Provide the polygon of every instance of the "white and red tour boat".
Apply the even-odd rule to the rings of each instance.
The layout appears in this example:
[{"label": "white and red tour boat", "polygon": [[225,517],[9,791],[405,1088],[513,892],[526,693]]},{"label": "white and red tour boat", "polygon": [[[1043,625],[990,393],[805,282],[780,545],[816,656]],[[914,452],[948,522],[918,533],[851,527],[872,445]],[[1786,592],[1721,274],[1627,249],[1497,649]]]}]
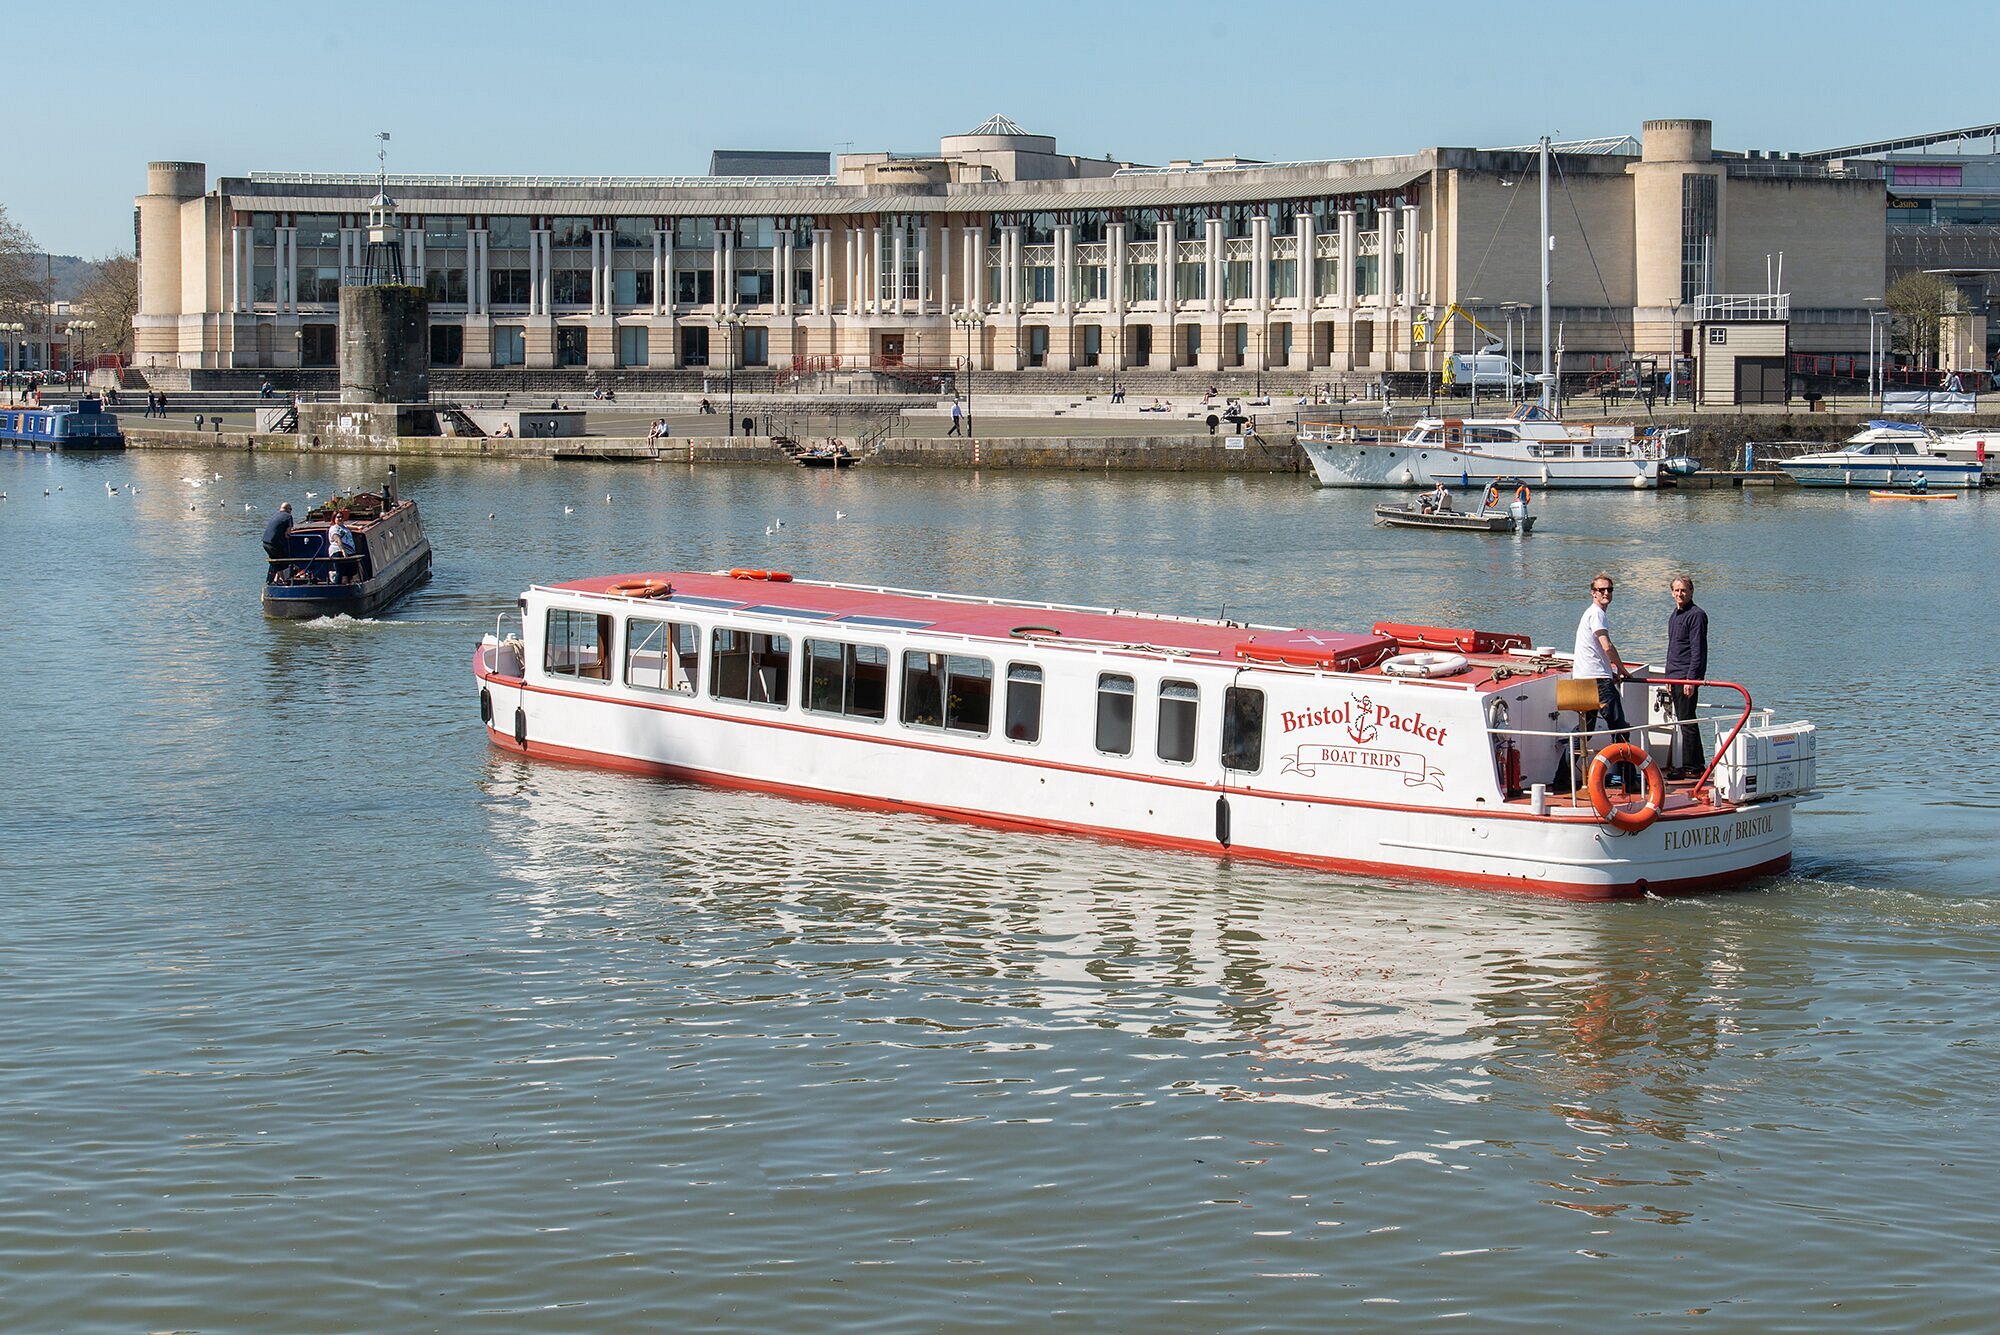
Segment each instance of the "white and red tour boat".
[{"label": "white and red tour boat", "polygon": [[[1812,724],[1774,725],[1740,685],[1700,683],[1731,702],[1697,721],[1709,762],[1696,777],[1666,778],[1678,739],[1657,678],[1625,683],[1629,739],[1578,731],[1596,684],[1572,680],[1570,659],[1510,634],[1379,623],[1366,632],[1323,631],[801,580],[769,570],[608,575],[529,589],[519,600],[520,628],[485,636],[474,657],[482,717],[493,745],[518,754],[880,809],[929,813],[994,826],[1110,837],[1158,847],[1230,854],[1344,873],[1595,898],[1711,891],[1788,867],[1795,805],[1812,795],[1816,757]],[[1607,780],[1626,761],[1642,780],[1626,795]]]}]

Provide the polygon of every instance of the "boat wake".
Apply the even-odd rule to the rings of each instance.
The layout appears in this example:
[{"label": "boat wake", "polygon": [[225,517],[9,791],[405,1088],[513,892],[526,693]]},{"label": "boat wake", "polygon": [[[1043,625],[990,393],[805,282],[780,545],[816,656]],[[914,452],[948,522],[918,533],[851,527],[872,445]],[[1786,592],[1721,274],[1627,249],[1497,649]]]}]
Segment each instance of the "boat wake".
[{"label": "boat wake", "polygon": [[325,615],[300,621],[300,625],[305,628],[323,630],[350,630],[369,629],[391,625],[395,623],[370,617],[355,618],[343,613],[331,615]]}]

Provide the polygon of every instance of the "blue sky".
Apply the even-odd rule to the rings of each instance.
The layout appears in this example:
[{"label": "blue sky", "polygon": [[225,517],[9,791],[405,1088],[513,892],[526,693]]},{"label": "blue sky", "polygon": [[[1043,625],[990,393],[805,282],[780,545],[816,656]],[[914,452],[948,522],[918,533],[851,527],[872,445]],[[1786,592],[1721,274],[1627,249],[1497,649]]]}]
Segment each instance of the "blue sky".
[{"label": "blue sky", "polygon": [[372,170],[375,130],[392,131],[391,170],[645,175],[703,173],[711,148],[926,149],[998,111],[1072,152],[1149,162],[1233,154],[1276,160],[1375,155],[1441,144],[1478,146],[1635,132],[1647,117],[1709,116],[1720,147],[1797,150],[2000,121],[2000,98],[1985,93],[2000,20],[1993,7],[1945,0],[1913,10],[1832,0],[1809,5],[1696,1],[1674,5],[1432,3],[1306,5],[1247,0],[1112,5],[1015,0],[1008,4],[563,4],[484,0],[327,3],[304,6],[182,0],[172,5],[101,2],[50,12],[8,60],[8,148],[0,158],[0,204],[47,249],[92,257],[131,247],[131,206],[150,158],[206,161],[213,179],[255,170]]}]

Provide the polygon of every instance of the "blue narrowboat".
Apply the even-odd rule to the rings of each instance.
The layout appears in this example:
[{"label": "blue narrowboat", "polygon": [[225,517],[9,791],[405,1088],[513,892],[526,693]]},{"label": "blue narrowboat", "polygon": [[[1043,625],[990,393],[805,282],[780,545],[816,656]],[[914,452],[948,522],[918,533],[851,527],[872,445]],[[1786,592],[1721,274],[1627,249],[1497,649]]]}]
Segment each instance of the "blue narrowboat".
[{"label": "blue narrowboat", "polygon": [[83,398],[73,405],[62,404],[43,407],[0,407],[0,444],[21,448],[45,448],[53,450],[103,450],[124,448],[125,440],[114,416],[104,412],[101,401],[95,398]]},{"label": "blue narrowboat", "polygon": [[[303,619],[344,614],[358,619],[385,608],[431,577],[432,553],[415,502],[396,497],[393,482],[379,494],[360,493],[316,507],[284,536],[282,550],[270,553],[261,604],[266,615],[274,618]],[[351,554],[330,556],[328,534],[339,521],[352,537]]]}]

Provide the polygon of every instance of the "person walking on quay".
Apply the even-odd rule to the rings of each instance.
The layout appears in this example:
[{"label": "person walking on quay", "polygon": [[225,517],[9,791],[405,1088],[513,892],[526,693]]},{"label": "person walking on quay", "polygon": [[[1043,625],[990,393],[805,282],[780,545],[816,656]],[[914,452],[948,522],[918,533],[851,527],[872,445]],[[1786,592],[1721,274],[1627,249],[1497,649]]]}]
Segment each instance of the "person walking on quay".
[{"label": "person walking on quay", "polygon": [[[1671,580],[1670,591],[1675,606],[1668,619],[1668,644],[1664,674],[1670,678],[1696,681],[1705,679],[1708,667],[1708,616],[1694,601],[1694,586],[1691,577],[1681,574]],[[1696,716],[1698,686],[1668,686],[1673,716],[1677,723],[1678,767],[1669,771],[1669,778],[1690,779],[1697,777],[1706,760]]]},{"label": "person walking on quay", "polygon": [[[1574,643],[1573,676],[1595,682],[1599,704],[1598,709],[1582,716],[1582,731],[1587,734],[1596,732],[1600,719],[1610,734],[1601,740],[1606,744],[1631,740],[1619,686],[1628,670],[1609,633],[1609,612],[1616,585],[1608,573],[1600,572],[1590,581],[1591,602],[1579,620]],[[1621,783],[1630,791],[1638,785],[1636,767],[1624,763],[1613,772],[1611,783]]]},{"label": "person walking on quay", "polygon": [[286,539],[294,524],[294,518],[291,503],[285,500],[270,518],[263,529],[262,544],[269,558],[278,559],[284,556]]},{"label": "person walking on quay", "polygon": [[948,435],[957,436],[961,434],[963,411],[962,404],[958,399],[954,398],[950,411],[951,423]]}]

